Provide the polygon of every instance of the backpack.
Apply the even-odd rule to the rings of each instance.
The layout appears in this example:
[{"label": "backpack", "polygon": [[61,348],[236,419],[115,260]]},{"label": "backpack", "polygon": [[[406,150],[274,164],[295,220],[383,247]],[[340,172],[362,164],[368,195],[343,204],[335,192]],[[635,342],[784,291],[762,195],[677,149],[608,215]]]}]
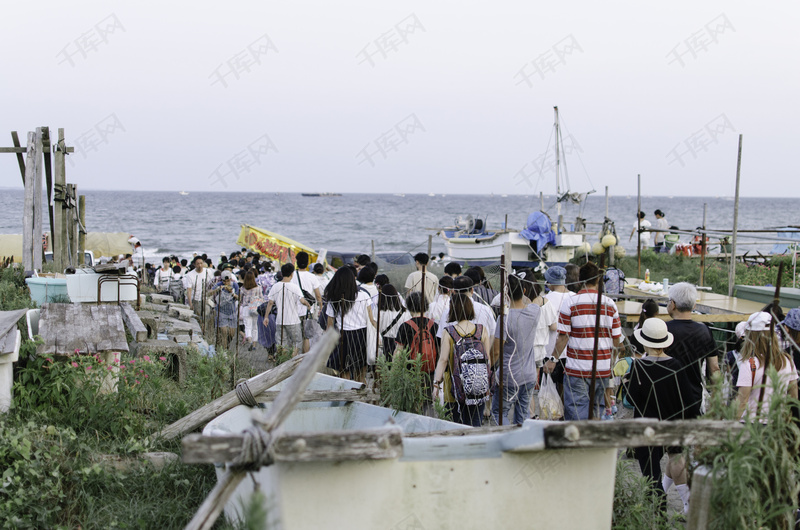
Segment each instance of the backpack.
[{"label": "backpack", "polygon": [[453,394],[457,402],[466,405],[481,405],[485,400],[490,388],[490,369],[488,357],[481,341],[483,326],[477,325],[474,334],[463,337],[459,335],[454,326],[450,326],[446,328],[454,342],[454,348],[451,373]]},{"label": "backpack", "polygon": [[171,295],[176,302],[182,300],[184,295],[184,289],[183,282],[182,278],[177,278],[173,276],[169,279],[168,289],[169,295]]},{"label": "backpack", "polygon": [[624,272],[614,267],[608,267],[604,276],[604,293],[609,294],[624,294],[625,276]]},{"label": "backpack", "polygon": [[422,360],[421,370],[426,373],[430,373],[435,371],[438,356],[437,355],[436,340],[433,333],[433,328],[434,322],[430,319],[426,318],[427,323],[425,329],[421,330],[415,321],[412,318],[405,323],[410,326],[414,333],[413,337],[409,346],[409,352],[412,359],[416,359],[419,355]]}]

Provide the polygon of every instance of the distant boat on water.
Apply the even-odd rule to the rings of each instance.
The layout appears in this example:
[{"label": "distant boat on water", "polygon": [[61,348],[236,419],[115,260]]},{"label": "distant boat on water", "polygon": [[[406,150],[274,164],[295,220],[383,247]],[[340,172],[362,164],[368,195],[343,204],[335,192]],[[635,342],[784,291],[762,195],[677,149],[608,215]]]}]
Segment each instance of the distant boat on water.
[{"label": "distant boat on water", "polygon": [[183,196],[189,195],[189,192],[184,191],[180,191],[179,194]]},{"label": "distant boat on water", "polygon": [[339,193],[301,193],[302,196],[307,197],[336,197],[343,196]]},{"label": "distant boat on water", "polygon": [[405,197],[405,194],[399,193],[395,193],[394,196],[399,197]]}]

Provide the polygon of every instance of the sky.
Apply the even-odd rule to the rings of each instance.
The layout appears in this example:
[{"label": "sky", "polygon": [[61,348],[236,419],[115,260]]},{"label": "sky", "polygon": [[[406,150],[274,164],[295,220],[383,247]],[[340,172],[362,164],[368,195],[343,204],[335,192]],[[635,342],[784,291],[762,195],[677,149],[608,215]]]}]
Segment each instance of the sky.
[{"label": "sky", "polygon": [[[2,55],[0,146],[11,146],[10,130],[18,131],[23,142],[37,126],[61,127],[76,152],[68,157],[67,180],[85,189],[202,191],[551,194],[556,191],[553,169],[553,106],[559,107],[571,191],[609,188],[610,195],[634,195],[640,173],[643,195],[732,196],[735,188],[738,136],[743,135],[741,190],[743,196],[798,196],[795,147],[800,116],[797,24],[800,6],[797,2],[676,2],[405,1],[277,1],[249,2],[48,2],[4,4],[0,27]],[[16,158],[0,155],[0,187],[22,187]]]}]

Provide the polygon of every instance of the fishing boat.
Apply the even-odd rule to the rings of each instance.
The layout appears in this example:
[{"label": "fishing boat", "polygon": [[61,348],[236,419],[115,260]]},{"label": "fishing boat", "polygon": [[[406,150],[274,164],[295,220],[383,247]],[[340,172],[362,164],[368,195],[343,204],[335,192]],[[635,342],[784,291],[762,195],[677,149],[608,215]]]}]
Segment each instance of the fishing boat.
[{"label": "fishing boat", "polygon": [[525,229],[519,230],[511,229],[507,226],[494,230],[488,230],[486,219],[469,215],[457,217],[455,225],[438,231],[444,241],[449,257],[453,261],[479,266],[497,264],[507,243],[511,244],[511,260],[513,266],[541,267],[543,263],[547,265],[563,264],[569,262],[579,250],[586,250],[586,237],[614,231],[613,222],[606,219],[601,230],[594,232],[586,232],[586,221],[582,217],[582,207],[574,223],[568,225],[563,222],[562,205],[568,203],[581,207],[587,196],[595,191],[576,193],[569,190],[558,107],[554,107],[555,117],[554,129],[555,145],[556,217],[555,221],[544,211],[533,212],[528,216]]},{"label": "fishing boat", "polygon": [[184,191],[180,191],[178,195],[185,196],[189,195],[189,192]]},{"label": "fishing boat", "polygon": [[328,192],[324,193],[301,193],[301,196],[308,197],[338,197],[343,196],[339,193],[333,193]]},{"label": "fishing boat", "polygon": [[[240,482],[224,506],[228,521],[240,522],[257,491],[269,516],[268,527],[286,530],[329,528],[496,528],[498,512],[502,514],[503,526],[526,528],[570,528],[597,529],[610,527],[617,450],[612,447],[551,450],[546,444],[545,430],[552,422],[527,420],[523,427],[497,432],[469,434],[473,428],[421,415],[399,412],[362,402],[323,401],[298,404],[287,417],[280,431],[297,438],[292,445],[312,447],[312,436],[325,434],[345,438],[349,433],[401,429],[402,435],[395,457],[350,459],[310,455],[302,461],[289,461],[277,455],[273,464],[253,470]],[[264,410],[239,405],[206,424],[203,435],[227,437],[253,428],[253,414],[268,414],[273,403],[263,403]],[[310,391],[337,391],[360,388],[361,384],[317,373],[309,386]],[[569,492],[569,500],[581,506],[581,510],[542,510],[532,499],[553,499],[553,492]],[[215,470],[221,482],[228,469],[220,463]],[[453,435],[463,431],[465,436]]]}]

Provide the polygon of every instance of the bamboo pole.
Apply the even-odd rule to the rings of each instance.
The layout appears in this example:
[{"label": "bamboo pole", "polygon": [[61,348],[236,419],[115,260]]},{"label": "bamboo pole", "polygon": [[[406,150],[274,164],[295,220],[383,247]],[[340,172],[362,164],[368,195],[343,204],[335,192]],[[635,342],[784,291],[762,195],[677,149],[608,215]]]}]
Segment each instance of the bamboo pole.
[{"label": "bamboo pole", "polygon": [[641,208],[641,176],[639,173],[637,176],[637,210],[636,214],[637,220],[637,276],[641,279],[641,220],[640,216]]},{"label": "bamboo pole", "polygon": [[773,354],[773,338],[775,331],[775,322],[777,318],[775,312],[775,308],[779,306],[780,300],[780,291],[781,287],[784,263],[782,261],[779,265],[778,274],[772,306],[770,309],[770,321],[769,334],[770,338],[768,355],[765,356],[764,368],[756,411],[756,415],[760,415],[765,391],[767,374],[770,366],[770,360]]},{"label": "bamboo pole", "polygon": [[737,162],[736,180],[733,225],[733,229],[731,245],[731,256],[729,272],[728,289],[728,296],[732,298],[734,289],[735,281],[736,250],[738,223],[740,184],[742,145],[743,136],[741,133],[739,136]]},{"label": "bamboo pole", "polygon": [[588,420],[594,419],[596,381],[597,375],[597,362],[599,342],[599,334],[602,306],[603,281],[605,254],[601,254],[597,290],[596,316],[595,320],[593,349],[592,358],[592,367],[589,394],[589,413]]},{"label": "bamboo pole", "polygon": [[[700,276],[699,283],[701,287],[704,285],[705,258],[707,247],[707,237],[704,232],[701,236],[701,253]],[[707,215],[707,203],[704,203],[703,208],[703,222],[702,227],[705,232],[706,227]]]},{"label": "bamboo pole", "polygon": [[85,241],[86,237],[85,222],[85,195],[80,195],[78,199],[79,221],[80,219],[78,242],[78,265],[85,265]]},{"label": "bamboo pole", "polygon": [[503,252],[501,256],[500,281],[500,303],[499,326],[499,334],[500,346],[498,354],[500,366],[499,371],[499,386],[498,390],[499,394],[498,398],[499,404],[499,417],[498,422],[501,427],[503,425],[504,413],[505,382],[504,375],[505,358],[504,354],[505,310],[506,269],[506,247],[511,243],[505,243]]}]

